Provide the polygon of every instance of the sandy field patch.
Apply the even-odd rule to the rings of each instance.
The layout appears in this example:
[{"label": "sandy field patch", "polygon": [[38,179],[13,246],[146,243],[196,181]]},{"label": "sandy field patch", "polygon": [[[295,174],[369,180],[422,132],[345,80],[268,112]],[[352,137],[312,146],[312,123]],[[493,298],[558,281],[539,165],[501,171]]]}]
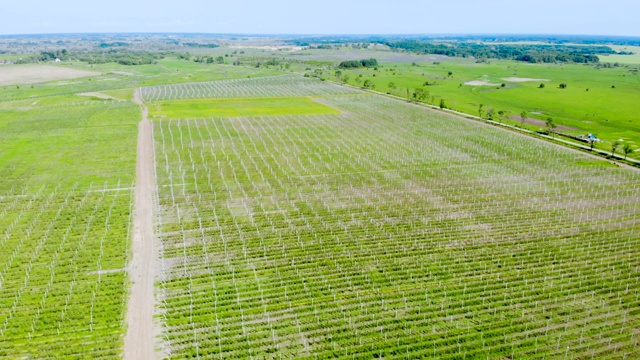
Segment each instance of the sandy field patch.
[{"label": "sandy field patch", "polygon": [[500,86],[501,84],[492,83],[488,81],[480,80],[474,80],[472,81],[468,81],[464,83],[464,85],[471,86]]},{"label": "sandy field patch", "polygon": [[548,79],[544,79],[526,78],[513,77],[509,77],[507,78],[502,78],[502,80],[510,82],[541,82],[539,81],[545,82],[552,81]]},{"label": "sandy field patch", "polygon": [[42,65],[4,65],[0,67],[0,85],[30,84],[55,80],[71,79],[99,75],[99,73],[56,66]]}]

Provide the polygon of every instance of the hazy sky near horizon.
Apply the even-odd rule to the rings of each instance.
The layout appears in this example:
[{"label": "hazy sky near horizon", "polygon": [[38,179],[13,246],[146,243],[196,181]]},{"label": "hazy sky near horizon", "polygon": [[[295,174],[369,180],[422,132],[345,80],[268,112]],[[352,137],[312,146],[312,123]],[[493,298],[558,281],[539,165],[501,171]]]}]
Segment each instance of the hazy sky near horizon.
[{"label": "hazy sky near horizon", "polygon": [[89,32],[172,32],[273,34],[447,34],[492,33],[622,35],[640,36],[638,17],[640,13],[640,1],[636,0],[535,0],[531,1],[505,0],[427,0],[421,1],[397,0],[393,1],[371,0],[366,1],[328,0],[315,2],[284,0],[263,1],[257,0],[187,0],[179,1],[157,0],[112,0],[100,2],[73,0],[33,0],[11,1],[5,0],[0,8],[0,34],[84,33]]}]

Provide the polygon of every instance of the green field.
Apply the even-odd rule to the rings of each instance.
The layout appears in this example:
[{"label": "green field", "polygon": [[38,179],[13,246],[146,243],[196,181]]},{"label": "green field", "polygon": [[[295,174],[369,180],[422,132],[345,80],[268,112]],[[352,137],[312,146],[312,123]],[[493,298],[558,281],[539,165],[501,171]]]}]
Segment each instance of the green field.
[{"label": "green field", "polygon": [[131,208],[139,109],[131,101],[115,102],[78,102],[80,96],[47,97],[41,101],[1,102],[0,133],[0,266],[0,358],[116,358],[120,357],[129,282],[125,269],[129,258]]},{"label": "green field", "polygon": [[640,229],[638,173],[547,143],[375,95],[328,96],[321,100],[343,114],[273,116],[159,120],[154,123],[159,198],[157,208],[164,280],[159,283],[170,358],[410,358],[563,358],[569,354],[576,358],[638,358],[637,328],[640,324],[638,282]]},{"label": "green field", "polygon": [[640,65],[640,46],[616,46],[614,45],[610,47],[617,51],[632,52],[632,55],[617,55],[601,56],[600,59],[603,62],[626,64]]},{"label": "green field", "polygon": [[[628,68],[605,68],[597,69],[593,66],[569,64],[547,65],[518,63],[514,61],[493,61],[489,64],[455,60],[451,61],[441,61],[437,64],[429,62],[410,63],[384,64],[377,69],[362,69],[342,72],[349,75],[348,84],[362,87],[367,79],[377,91],[387,92],[404,98],[411,97],[416,88],[423,88],[428,94],[426,102],[436,105],[443,99],[448,108],[477,116],[479,105],[483,103],[485,113],[491,107],[495,113],[494,119],[499,120],[497,111],[509,111],[509,119],[499,119],[514,124],[520,124],[520,112],[526,111],[529,117],[540,119],[540,125],[525,125],[532,130],[544,130],[544,121],[550,117],[558,124],[564,126],[561,132],[576,135],[594,134],[604,141],[598,147],[609,151],[611,142],[619,140],[630,143],[635,150],[640,149],[640,122],[637,117],[640,112],[640,78]],[[538,81],[520,82],[505,80],[509,78],[545,79]],[[464,85],[472,81],[482,81],[492,85]],[[565,89],[558,88],[561,83],[568,85]],[[638,159],[640,153],[629,155]],[[391,82],[395,87],[389,88]]]},{"label": "green field", "polygon": [[[128,274],[133,230],[136,151],[141,108],[130,99],[138,86],[153,120],[156,186],[153,190],[154,233],[159,243],[155,314],[163,328],[156,345],[170,358],[251,359],[296,358],[392,359],[421,358],[639,358],[640,298],[640,176],[637,171],[523,135],[345,86],[263,66],[204,65],[168,57],[151,66],[64,64],[101,73],[87,78],[2,86],[0,95],[0,358],[122,358],[130,282]],[[625,68],[596,68],[576,65],[532,65],[509,62],[477,63],[463,59],[444,61],[382,64],[378,69],[342,71],[359,88],[367,79],[379,90],[405,98],[418,86],[430,92],[425,100],[472,114],[484,103],[484,109],[509,110],[516,119],[523,109],[543,120],[550,115],[570,133],[592,132],[608,141],[617,138],[638,145],[638,79]],[[293,65],[290,69],[334,79],[335,69],[318,60]],[[543,83],[506,81],[507,77],[549,79]],[[467,81],[485,81],[506,86],[467,86]]]},{"label": "green field", "polygon": [[312,99],[304,97],[297,98],[247,98],[225,99],[208,99],[186,100],[162,101],[153,103],[151,114],[154,117],[169,118],[204,118],[215,117],[248,116],[294,115],[317,114],[335,114],[340,112],[329,107],[313,101]]}]

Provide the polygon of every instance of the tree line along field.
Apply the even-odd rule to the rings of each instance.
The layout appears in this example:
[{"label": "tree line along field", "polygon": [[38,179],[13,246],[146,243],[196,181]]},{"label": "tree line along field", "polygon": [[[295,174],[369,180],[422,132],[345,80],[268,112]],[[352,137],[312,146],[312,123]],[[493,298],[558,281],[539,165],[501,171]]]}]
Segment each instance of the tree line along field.
[{"label": "tree line along field", "polygon": [[[639,296],[639,175],[567,149],[383,97],[350,91],[342,95],[314,96],[341,114],[256,116],[185,119],[178,117],[154,122],[157,185],[156,234],[161,242],[161,278],[158,284],[164,333],[162,340],[170,358],[461,358],[465,357],[558,358],[635,358],[638,354]],[[270,90],[264,79],[254,80],[255,90],[277,98],[284,89]],[[201,85],[195,98],[225,96]],[[164,92],[179,94],[183,84]],[[231,95],[247,84],[226,89]],[[143,89],[146,98],[158,89]],[[333,85],[318,83],[332,93]]]},{"label": "tree line along field", "polygon": [[[414,100],[415,89],[423,89],[428,95],[422,100],[437,106],[443,99],[446,107],[469,114],[479,116],[479,104],[483,105],[483,117],[487,118],[487,109],[494,109],[493,119],[517,125],[521,124],[520,114],[525,111],[528,118],[539,119],[538,124],[524,124],[532,130],[545,130],[545,119],[552,118],[555,123],[563,126],[561,132],[573,135],[596,134],[603,142],[595,146],[605,150],[610,150],[611,143],[618,140],[630,143],[633,149],[637,151],[640,141],[637,114],[640,110],[637,100],[639,87],[638,67],[634,65],[606,68],[592,65],[558,64],[545,65],[493,60],[488,63],[477,63],[471,60],[445,60],[408,63],[387,63],[377,68],[366,68],[355,70],[342,70],[337,79],[333,72],[324,72],[323,76],[344,82],[347,75],[346,83],[364,88],[365,82],[370,88]],[[506,117],[499,116],[497,111],[507,111]],[[635,151],[628,156],[636,159],[639,152]],[[567,88],[560,88],[560,84],[565,84]]]}]

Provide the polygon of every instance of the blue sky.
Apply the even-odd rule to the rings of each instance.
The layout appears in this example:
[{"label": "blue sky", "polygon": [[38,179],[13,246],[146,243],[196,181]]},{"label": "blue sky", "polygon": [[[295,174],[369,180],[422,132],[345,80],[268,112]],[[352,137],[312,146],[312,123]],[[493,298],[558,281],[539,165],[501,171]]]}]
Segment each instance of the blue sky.
[{"label": "blue sky", "polygon": [[479,33],[578,34],[640,36],[640,0],[582,0],[439,0],[412,1],[404,0],[382,1],[378,0],[360,1],[341,0],[303,1],[279,0],[270,1],[260,0],[184,0],[180,1],[116,0],[101,1],[71,0],[4,0],[0,8],[0,34],[65,33],[90,32],[192,32],[215,33],[290,34],[446,34]]}]

